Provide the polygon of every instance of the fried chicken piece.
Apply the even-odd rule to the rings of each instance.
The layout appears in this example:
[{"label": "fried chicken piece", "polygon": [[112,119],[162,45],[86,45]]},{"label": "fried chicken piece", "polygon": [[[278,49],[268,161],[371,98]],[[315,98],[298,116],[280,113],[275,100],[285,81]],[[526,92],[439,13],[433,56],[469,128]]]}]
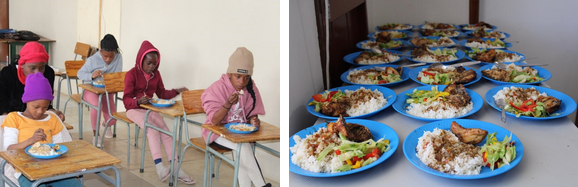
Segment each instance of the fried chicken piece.
[{"label": "fried chicken piece", "polygon": [[380,32],[377,37],[376,41],[378,42],[387,43],[391,41],[392,40],[390,34],[387,32]]},{"label": "fried chicken piece", "polygon": [[482,70],[482,74],[485,76],[495,80],[506,82],[509,82],[510,80],[510,76],[509,76],[511,72],[503,69],[498,68],[496,69]]},{"label": "fried chicken piece", "polygon": [[450,84],[442,91],[444,92],[448,92],[450,95],[446,97],[448,103],[458,107],[463,107],[467,106],[470,102],[471,98],[466,91],[464,86],[461,84]]},{"label": "fried chicken piece", "polygon": [[476,78],[477,74],[474,70],[471,69],[466,71],[464,67],[462,66],[458,67],[454,70],[457,72],[454,82],[457,84],[463,84],[468,83],[472,81]]},{"label": "fried chicken piece", "polygon": [[496,60],[494,60],[498,54],[497,53],[494,49],[491,49],[484,52],[473,57],[474,60],[478,60],[484,62],[493,62]]},{"label": "fried chicken piece", "polygon": [[546,112],[549,114],[551,114],[555,111],[559,109],[561,104],[561,101],[554,97],[550,96],[547,97],[543,96],[540,95],[536,100],[536,102],[540,102],[544,103]]},{"label": "fried chicken piece", "polygon": [[467,41],[467,43],[476,42],[482,43],[485,41],[479,38],[468,38]]},{"label": "fried chicken piece", "polygon": [[421,38],[415,37],[417,38],[413,38],[413,39],[409,41],[415,46],[418,46],[427,45],[428,43],[427,39],[423,38]]},{"label": "fried chicken piece", "polygon": [[[333,125],[332,123],[330,132],[338,132],[345,136],[348,140],[356,142],[362,142],[374,138],[368,128],[362,125],[351,123],[346,123],[345,119],[341,115]],[[329,128],[329,123],[328,125],[328,130]]]},{"label": "fried chicken piece", "polygon": [[421,30],[420,33],[424,36],[429,36],[433,35],[434,32],[435,34],[435,30],[431,29],[424,29],[426,30]]},{"label": "fried chicken piece", "polygon": [[432,54],[428,51],[429,49],[430,48],[425,45],[420,45],[420,46],[412,51],[411,54],[412,56],[413,54],[414,58],[420,56]]},{"label": "fried chicken piece", "polygon": [[487,136],[488,132],[488,131],[477,128],[465,128],[460,125],[454,121],[453,121],[451,125],[451,132],[455,134],[461,142],[469,144],[474,144],[474,145],[479,143]]},{"label": "fried chicken piece", "polygon": [[347,108],[347,104],[343,102],[339,102],[343,100],[339,100],[337,101],[333,101],[324,103],[321,107],[321,113],[328,116],[340,116],[338,115],[343,114],[347,115],[346,112]]}]

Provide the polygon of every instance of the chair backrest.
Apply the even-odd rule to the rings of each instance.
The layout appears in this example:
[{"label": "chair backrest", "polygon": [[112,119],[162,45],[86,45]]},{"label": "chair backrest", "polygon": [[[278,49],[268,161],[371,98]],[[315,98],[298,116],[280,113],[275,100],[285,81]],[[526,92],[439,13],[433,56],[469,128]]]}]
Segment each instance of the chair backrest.
[{"label": "chair backrest", "polygon": [[85,63],[85,60],[71,60],[69,61],[65,61],[65,68],[67,76],[71,78],[77,78],[77,74],[79,70],[79,68],[80,70]]},{"label": "chair backrest", "polygon": [[76,59],[76,55],[80,55],[82,59],[85,59],[90,56],[91,50],[91,46],[88,44],[83,43],[79,42],[77,42],[75,48],[74,53],[76,54],[75,57],[75,61]]},{"label": "chair backrest", "polygon": [[203,108],[202,107],[201,95],[202,95],[205,90],[204,89],[201,89],[197,90],[191,90],[182,92],[181,95],[185,114],[196,114],[205,113]]},{"label": "chair backrest", "polygon": [[103,78],[105,87],[105,89],[108,93],[112,93],[123,92],[125,83],[124,85],[125,76],[127,72],[116,72],[114,73],[109,73],[103,74]]}]

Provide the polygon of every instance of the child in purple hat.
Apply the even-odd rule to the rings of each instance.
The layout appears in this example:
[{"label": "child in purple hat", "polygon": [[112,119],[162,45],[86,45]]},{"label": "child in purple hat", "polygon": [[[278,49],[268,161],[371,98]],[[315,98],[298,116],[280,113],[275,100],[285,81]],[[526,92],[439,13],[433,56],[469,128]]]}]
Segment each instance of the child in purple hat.
[{"label": "child in purple hat", "polygon": [[[52,89],[49,82],[42,73],[34,73],[27,76],[25,83],[24,93],[21,101],[27,105],[25,112],[12,112],[8,114],[2,126],[3,132],[3,150],[10,150],[23,149],[37,142],[44,143],[60,143],[66,141],[70,141],[71,137],[65,129],[59,117],[53,112],[47,112],[49,106],[54,97],[52,94]],[[77,178],[70,178],[44,183],[50,186],[83,186]],[[31,186],[32,182],[18,171],[13,175],[17,178],[20,186]]]}]

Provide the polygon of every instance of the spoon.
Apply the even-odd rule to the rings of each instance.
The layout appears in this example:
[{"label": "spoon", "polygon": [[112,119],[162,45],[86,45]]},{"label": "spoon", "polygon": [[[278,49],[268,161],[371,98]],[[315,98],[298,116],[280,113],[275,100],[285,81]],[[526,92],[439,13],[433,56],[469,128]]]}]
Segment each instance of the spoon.
[{"label": "spoon", "polygon": [[[498,68],[502,69],[506,69],[508,65],[509,64],[506,64],[502,62],[495,62],[495,64]],[[522,67],[537,66],[548,66],[548,64],[526,64],[524,65],[517,65],[515,66]]]},{"label": "spoon", "polygon": [[[404,67],[408,67],[419,66],[427,64],[425,63],[415,63],[417,64],[412,64],[400,66],[398,66],[402,68]],[[381,71],[385,71],[385,68],[387,67],[379,66],[374,66],[375,69]]]},{"label": "spoon", "polygon": [[501,110],[501,119],[505,124],[506,122],[506,120],[505,109],[504,109],[506,104],[504,100],[504,99],[499,98],[501,99],[496,100],[496,104]]},{"label": "spoon", "polygon": [[478,64],[481,62],[479,61],[472,61],[470,62],[458,63],[450,65],[444,65],[438,62],[434,63],[431,65],[430,66],[430,67],[435,68],[442,67],[440,68],[447,69],[449,67],[467,66],[470,65]]}]

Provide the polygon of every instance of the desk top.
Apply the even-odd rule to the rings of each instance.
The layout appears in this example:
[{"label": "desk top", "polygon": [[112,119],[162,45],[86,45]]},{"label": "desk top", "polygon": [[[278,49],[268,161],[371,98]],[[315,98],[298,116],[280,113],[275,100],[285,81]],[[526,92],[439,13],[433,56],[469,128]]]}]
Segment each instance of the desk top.
[{"label": "desk top", "polygon": [[91,84],[87,84],[89,83],[85,84],[78,84],[78,86],[88,91],[92,92],[96,94],[106,94],[106,92],[105,88],[102,88],[96,87]]},{"label": "desk top", "polygon": [[230,132],[226,127],[225,129],[224,124],[218,125],[207,124],[203,124],[202,127],[215,133],[223,137],[232,142],[237,143],[243,143],[259,141],[272,140],[280,140],[280,131],[279,127],[272,125],[262,121],[259,129],[255,132],[246,134],[236,133]]},{"label": "desk top", "polygon": [[9,163],[16,169],[22,172],[25,176],[31,180],[36,180],[53,176],[71,173],[81,170],[87,170],[114,165],[121,163],[121,160],[101,150],[82,140],[76,140],[74,141],[60,143],[68,148],[68,152],[54,159],[37,159],[25,153],[24,149],[4,151],[0,153],[0,157],[4,158]]},{"label": "desk top", "polygon": [[[14,43],[22,43],[31,42],[27,40],[22,40],[6,39],[0,39],[0,43],[9,43],[7,44]],[[48,39],[41,36],[40,35],[40,40],[36,41],[39,42],[56,42],[56,40]]]},{"label": "desk top", "polygon": [[149,103],[150,104],[141,104],[140,107],[153,111],[164,114],[174,117],[178,117],[183,116],[183,112],[184,113],[182,101],[175,101],[175,104],[169,107],[156,107]]}]

